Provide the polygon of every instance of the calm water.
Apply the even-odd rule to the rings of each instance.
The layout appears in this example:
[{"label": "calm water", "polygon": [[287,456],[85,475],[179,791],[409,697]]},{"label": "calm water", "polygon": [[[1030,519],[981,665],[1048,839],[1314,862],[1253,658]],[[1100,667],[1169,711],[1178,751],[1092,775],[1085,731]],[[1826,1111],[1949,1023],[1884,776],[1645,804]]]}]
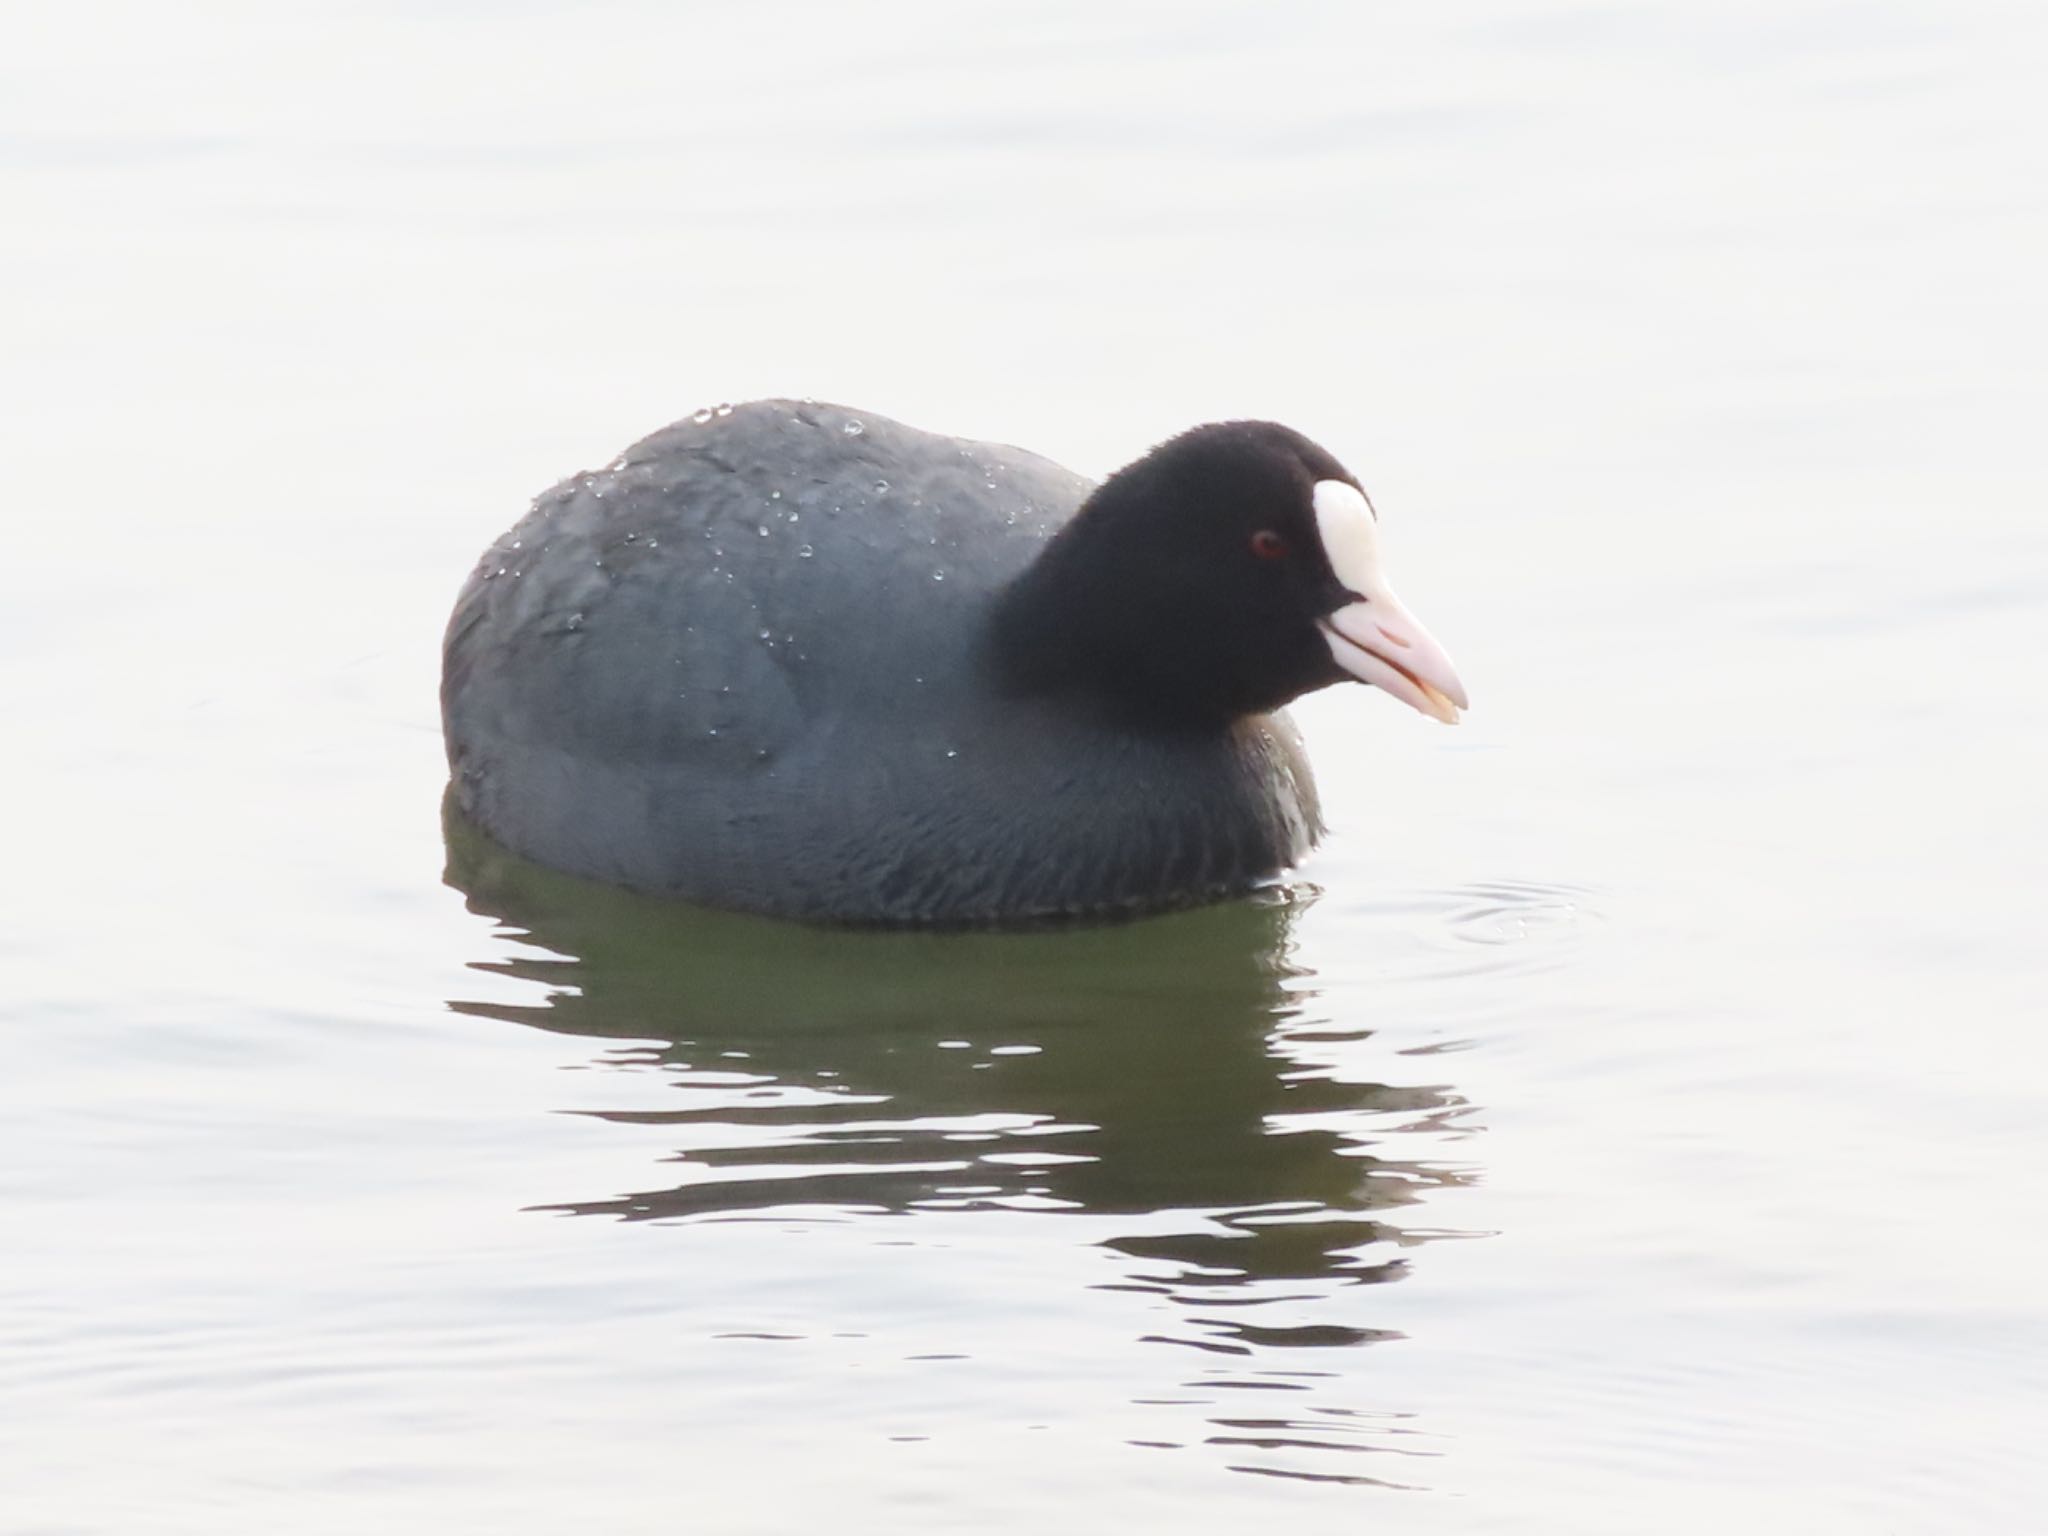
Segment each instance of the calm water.
[{"label": "calm water", "polygon": [[[247,7],[210,1],[17,9],[0,69],[0,417],[8,476],[0,598],[8,878],[0,895],[0,1531],[13,1532],[1083,1530],[1722,1531],[1966,1532],[2038,1528],[2048,1351],[2041,1226],[2047,597],[2043,14],[1995,4],[1057,5],[983,13],[936,5]],[[1355,688],[1303,708],[1337,835],[1274,899],[1097,933],[951,939],[820,934],[595,894],[441,832],[437,632],[469,559],[539,488],[701,403],[811,393],[1107,469],[1171,429],[1230,413],[1287,418],[1339,450],[1374,489],[1403,593],[1460,660],[1476,709],[1454,733]]]}]

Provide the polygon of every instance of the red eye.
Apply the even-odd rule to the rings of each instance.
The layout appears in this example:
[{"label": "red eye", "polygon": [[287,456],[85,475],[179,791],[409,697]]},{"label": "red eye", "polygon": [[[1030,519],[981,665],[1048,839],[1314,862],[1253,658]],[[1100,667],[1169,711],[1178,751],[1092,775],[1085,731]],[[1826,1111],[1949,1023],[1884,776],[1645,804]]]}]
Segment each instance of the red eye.
[{"label": "red eye", "polygon": [[1285,537],[1272,529],[1262,529],[1251,535],[1250,546],[1253,555],[1265,560],[1277,560],[1289,555],[1290,547]]}]

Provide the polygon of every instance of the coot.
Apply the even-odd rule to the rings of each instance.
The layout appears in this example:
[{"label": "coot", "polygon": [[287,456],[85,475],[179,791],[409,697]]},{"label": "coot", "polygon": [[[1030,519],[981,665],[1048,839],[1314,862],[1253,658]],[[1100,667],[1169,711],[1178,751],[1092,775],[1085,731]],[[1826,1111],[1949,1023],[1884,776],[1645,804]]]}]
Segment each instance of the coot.
[{"label": "coot", "polygon": [[1327,451],[1287,427],[1253,420],[1197,426],[1096,484],[1021,449],[943,437],[832,404],[772,400],[700,412],[552,489],[484,555],[459,596],[444,642],[443,715],[456,804],[485,833],[539,863],[604,882],[721,907],[830,923],[957,926],[1121,916],[1194,904],[1244,891],[1299,859],[1321,832],[1316,792],[1287,701],[1347,678],[1371,683],[1433,718],[1453,724],[1466,697],[1446,654],[1396,600],[1380,569],[1376,516],[1356,479]]}]

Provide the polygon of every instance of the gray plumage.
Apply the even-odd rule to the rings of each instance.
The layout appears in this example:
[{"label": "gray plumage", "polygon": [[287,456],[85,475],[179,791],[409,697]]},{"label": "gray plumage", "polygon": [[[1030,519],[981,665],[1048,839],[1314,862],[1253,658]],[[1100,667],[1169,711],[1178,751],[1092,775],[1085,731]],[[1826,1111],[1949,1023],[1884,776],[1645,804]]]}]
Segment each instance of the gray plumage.
[{"label": "gray plumage", "polygon": [[994,600],[1090,494],[1091,482],[1023,450],[931,435],[867,413],[805,402],[767,401],[699,415],[645,438],[607,468],[563,481],[485,554],[461,592],[446,637],[442,709],[459,808],[500,842],[546,865],[614,884],[730,908],[830,922],[959,925],[1118,915],[1185,905],[1248,887],[1297,859],[1319,832],[1315,793],[1298,737],[1284,714],[1248,716],[1213,730],[1140,729],[1088,700],[1007,690],[988,650]]}]

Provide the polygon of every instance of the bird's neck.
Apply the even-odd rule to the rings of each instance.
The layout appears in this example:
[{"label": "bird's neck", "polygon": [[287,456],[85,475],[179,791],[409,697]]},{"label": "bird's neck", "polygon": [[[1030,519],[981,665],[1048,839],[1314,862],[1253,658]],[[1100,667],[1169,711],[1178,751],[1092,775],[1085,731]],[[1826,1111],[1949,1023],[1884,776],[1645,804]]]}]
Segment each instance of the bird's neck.
[{"label": "bird's neck", "polygon": [[1165,605],[1142,581],[1132,581],[1128,563],[1111,557],[1130,530],[1112,526],[1114,480],[1104,485],[998,596],[988,625],[988,654],[1003,691],[1013,696],[1055,697],[1098,710],[1129,726],[1176,733],[1224,731],[1240,712],[1220,705],[1194,647],[1176,647],[1172,637],[1176,614],[1153,611]]}]

